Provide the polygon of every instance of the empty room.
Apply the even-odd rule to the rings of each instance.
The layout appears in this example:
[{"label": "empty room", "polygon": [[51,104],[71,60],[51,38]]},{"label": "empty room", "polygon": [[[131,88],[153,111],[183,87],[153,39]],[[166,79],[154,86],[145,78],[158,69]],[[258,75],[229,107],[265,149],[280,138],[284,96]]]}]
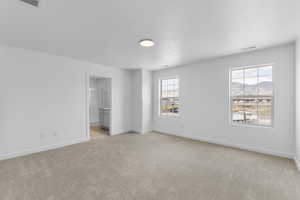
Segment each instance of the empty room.
[{"label": "empty room", "polygon": [[300,200],[300,0],[225,0],[130,0],[1,0],[0,5],[0,200]]}]

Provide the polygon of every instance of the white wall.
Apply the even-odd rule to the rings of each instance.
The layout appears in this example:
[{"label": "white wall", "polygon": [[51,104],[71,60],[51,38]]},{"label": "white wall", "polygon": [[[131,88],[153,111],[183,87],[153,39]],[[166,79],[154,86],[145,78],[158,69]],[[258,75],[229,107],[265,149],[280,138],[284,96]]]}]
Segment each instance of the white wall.
[{"label": "white wall", "polygon": [[142,69],[138,69],[140,70],[132,70],[132,105],[133,111],[132,113],[133,131],[140,133],[146,133],[150,131],[152,131],[152,72]]},{"label": "white wall", "polygon": [[296,132],[295,130],[296,136],[296,154],[295,159],[298,165],[299,171],[300,169],[300,39],[299,37],[296,43],[296,82],[296,124]]},{"label": "white wall", "polygon": [[0,155],[0,159],[6,158],[41,149],[45,149],[57,146],[83,141],[86,139],[86,99],[86,73],[96,76],[112,77],[112,134],[119,134],[128,131],[132,129],[130,116],[131,114],[131,95],[130,97],[131,72],[114,68],[105,67],[98,65],[66,58],[33,51],[4,46],[0,46]]},{"label": "white wall", "polygon": [[[294,152],[294,111],[295,107],[294,84],[294,45],[290,44],[279,47],[200,62],[176,68],[153,72],[142,70],[129,71],[106,67],[59,56],[55,56],[44,53],[4,46],[0,46],[0,159],[11,157],[34,151],[78,142],[86,140],[86,85],[87,81],[86,74],[93,76],[112,77],[112,135],[118,134],[133,130],[140,132],[147,132],[153,130],[224,144],[287,156],[292,156]],[[228,106],[229,81],[228,76],[230,67],[259,64],[271,62],[277,63],[274,67],[275,95],[275,124],[273,129],[259,128],[233,127],[229,125],[228,118],[229,113]],[[171,119],[158,117],[158,77],[180,75],[181,103],[180,117]],[[153,106],[149,97],[153,96]]]},{"label": "white wall", "polygon": [[134,131],[140,133],[143,131],[143,112],[142,107],[143,107],[142,81],[142,70],[132,70],[131,72],[131,76],[132,84],[131,82],[132,89],[131,93],[132,99],[132,106],[131,104],[132,110],[132,116],[131,114],[132,122],[132,131]]},{"label": "white wall", "polygon": [[151,71],[143,70],[142,71],[142,93],[143,103],[142,101],[143,106],[142,107],[143,111],[142,116],[143,114],[143,128],[142,133],[146,133],[150,131],[152,131],[152,73]]},{"label": "white wall", "polygon": [[[294,59],[294,44],[287,44],[279,47],[214,59],[169,69],[154,72],[153,77],[154,90],[153,129],[158,131],[177,135],[236,147],[289,157],[293,157],[295,149],[294,145],[294,108],[295,110],[294,79],[295,66]],[[255,65],[275,62],[274,69],[275,99],[275,115],[274,128],[236,127],[231,126],[229,122],[229,70],[231,67]],[[174,118],[158,117],[158,78],[163,77],[174,76],[179,74],[180,82],[180,90],[181,98],[180,117]]]}]

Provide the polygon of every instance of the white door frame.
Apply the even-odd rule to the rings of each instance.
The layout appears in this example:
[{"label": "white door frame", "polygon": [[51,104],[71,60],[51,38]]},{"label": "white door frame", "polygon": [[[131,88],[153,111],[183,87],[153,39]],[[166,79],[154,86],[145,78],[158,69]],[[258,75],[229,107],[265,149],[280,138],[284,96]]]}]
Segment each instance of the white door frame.
[{"label": "white door frame", "polygon": [[112,124],[113,126],[112,119],[112,108],[113,110],[112,99],[113,94],[112,91],[113,79],[112,77],[99,74],[95,73],[91,74],[90,73],[86,73],[86,86],[85,90],[86,112],[86,136],[88,140],[91,140],[90,133],[90,113],[89,109],[90,105],[90,97],[89,93],[90,81],[91,78],[105,78],[110,79],[110,100],[111,106],[110,117],[110,121],[109,134],[111,137],[112,133]]}]

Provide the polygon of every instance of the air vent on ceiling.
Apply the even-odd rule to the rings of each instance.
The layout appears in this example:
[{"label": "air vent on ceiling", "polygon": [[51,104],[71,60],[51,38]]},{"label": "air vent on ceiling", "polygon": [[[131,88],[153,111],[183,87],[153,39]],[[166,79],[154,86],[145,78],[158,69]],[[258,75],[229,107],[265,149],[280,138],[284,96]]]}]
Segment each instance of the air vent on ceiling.
[{"label": "air vent on ceiling", "polygon": [[39,0],[20,0],[31,5],[38,7],[39,3]]},{"label": "air vent on ceiling", "polygon": [[254,46],[249,46],[251,47],[243,48],[242,51],[249,51],[254,50],[258,47]]}]

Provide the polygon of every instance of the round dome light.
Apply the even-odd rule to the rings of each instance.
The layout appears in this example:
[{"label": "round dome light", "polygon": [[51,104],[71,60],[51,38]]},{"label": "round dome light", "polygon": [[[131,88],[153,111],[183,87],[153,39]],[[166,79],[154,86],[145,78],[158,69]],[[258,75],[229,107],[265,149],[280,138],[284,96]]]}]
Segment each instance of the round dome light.
[{"label": "round dome light", "polygon": [[153,40],[149,39],[143,39],[139,41],[139,44],[144,47],[151,47],[155,45],[153,44],[155,44]]}]

